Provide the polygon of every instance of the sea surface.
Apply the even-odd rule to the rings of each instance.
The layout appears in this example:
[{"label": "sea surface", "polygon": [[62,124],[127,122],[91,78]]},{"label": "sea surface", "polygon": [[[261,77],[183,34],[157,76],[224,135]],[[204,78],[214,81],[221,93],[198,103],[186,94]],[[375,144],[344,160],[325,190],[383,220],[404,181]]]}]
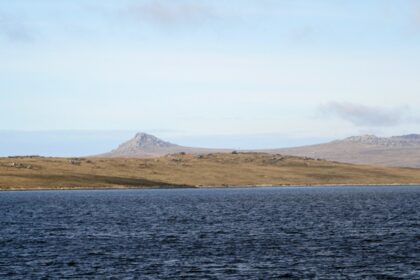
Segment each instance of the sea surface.
[{"label": "sea surface", "polygon": [[288,279],[420,279],[420,187],[412,186],[390,187],[300,187],[278,188],[134,190],[0,192],[0,279]]}]

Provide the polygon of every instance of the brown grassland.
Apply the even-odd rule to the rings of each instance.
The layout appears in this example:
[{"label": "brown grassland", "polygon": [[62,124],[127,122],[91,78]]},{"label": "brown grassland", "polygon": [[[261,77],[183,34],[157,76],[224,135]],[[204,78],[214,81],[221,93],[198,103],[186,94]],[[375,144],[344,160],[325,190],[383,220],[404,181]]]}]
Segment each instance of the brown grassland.
[{"label": "brown grassland", "polygon": [[406,168],[396,168],[347,164],[306,158],[258,153],[215,153],[204,155],[175,154],[156,158],[55,158],[33,157],[18,157],[0,158],[0,190],[57,189],[116,188],[178,187],[265,186],[310,185],[323,185],[420,184],[420,169]]}]

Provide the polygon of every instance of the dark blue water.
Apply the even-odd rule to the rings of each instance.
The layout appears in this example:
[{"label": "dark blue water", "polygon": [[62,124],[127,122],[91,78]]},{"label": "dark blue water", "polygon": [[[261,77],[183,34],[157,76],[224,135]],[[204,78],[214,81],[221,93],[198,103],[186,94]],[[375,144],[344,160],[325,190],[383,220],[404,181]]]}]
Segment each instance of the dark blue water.
[{"label": "dark blue water", "polygon": [[333,187],[241,189],[78,191],[0,192],[0,279],[78,279],[82,278],[115,279],[265,279],[281,278],[302,279],[420,279],[420,187]]}]

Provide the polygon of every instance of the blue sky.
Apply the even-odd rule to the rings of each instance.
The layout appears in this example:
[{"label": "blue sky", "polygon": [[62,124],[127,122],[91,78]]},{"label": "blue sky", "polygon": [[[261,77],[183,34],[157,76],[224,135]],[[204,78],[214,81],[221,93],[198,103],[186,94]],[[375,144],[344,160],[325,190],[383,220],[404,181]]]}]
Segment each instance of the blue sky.
[{"label": "blue sky", "polygon": [[[372,133],[384,136],[420,132],[420,78],[420,1],[412,0],[349,1],[341,0],[274,0],[208,1],[204,0],[96,1],[89,0],[51,1],[0,0],[0,128],[7,137],[0,154],[31,150],[31,144],[12,145],[23,130],[29,139],[34,139],[33,152],[41,151],[38,146],[51,140],[51,134],[40,141],[39,131],[61,135],[66,130],[74,141],[53,142],[64,148],[45,153],[66,155],[85,144],[84,153],[95,152],[112,146],[135,131],[147,131],[166,139],[190,145],[256,148],[288,146],[306,144],[358,134]],[[106,146],[94,145],[99,141],[107,142]],[[107,130],[110,137],[102,136]]]}]

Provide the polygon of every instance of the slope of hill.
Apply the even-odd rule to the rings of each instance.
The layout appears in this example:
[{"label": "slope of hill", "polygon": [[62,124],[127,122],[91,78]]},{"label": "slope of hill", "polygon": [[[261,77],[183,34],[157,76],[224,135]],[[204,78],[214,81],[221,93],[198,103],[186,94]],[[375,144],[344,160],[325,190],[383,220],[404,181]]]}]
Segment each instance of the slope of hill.
[{"label": "slope of hill", "polygon": [[52,158],[30,157],[0,158],[0,190],[11,189],[58,189],[111,188],[174,187],[221,186],[298,185],[327,185],[356,184],[360,185],[375,184],[420,184],[420,173],[418,169],[381,167],[346,164],[306,158],[258,153],[213,153],[204,155],[178,154],[152,158]]},{"label": "slope of hill", "polygon": [[420,168],[420,135],[412,134],[411,135],[395,136],[387,138],[379,137],[373,135],[355,136],[323,144],[292,148],[267,150],[266,152],[276,153],[280,153],[298,156],[305,156],[349,163],[378,165],[408,167]]}]

